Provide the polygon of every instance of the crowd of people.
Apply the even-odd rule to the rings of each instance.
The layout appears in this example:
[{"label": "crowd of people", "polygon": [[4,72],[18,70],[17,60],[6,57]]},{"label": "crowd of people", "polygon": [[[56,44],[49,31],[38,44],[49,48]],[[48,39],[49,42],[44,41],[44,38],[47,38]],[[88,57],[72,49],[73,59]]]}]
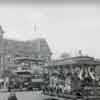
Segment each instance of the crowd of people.
[{"label": "crowd of people", "polygon": [[[42,86],[41,90],[43,91],[43,94],[56,95],[64,95],[65,93],[70,94],[76,93],[74,94],[76,95],[78,94],[79,96],[82,91],[84,86],[91,85],[92,87],[93,80],[91,76],[90,75],[86,75],[86,73],[83,73],[82,80],[78,75],[78,73],[73,73],[69,72],[69,74],[68,72],[65,76],[64,73],[58,73],[54,74],[54,73],[50,76],[49,77],[48,73],[44,74],[43,79],[44,77],[44,84],[40,84],[42,85],[41,88]],[[15,91],[11,91],[13,90],[9,91],[10,95],[9,94],[8,100],[17,100],[17,97]],[[10,85],[12,86],[14,85],[11,85],[11,82]]]},{"label": "crowd of people", "polygon": [[[63,95],[67,93],[67,94],[76,95],[84,95],[84,90],[86,86],[87,88],[87,86],[92,88],[95,86],[93,85],[97,85],[97,83],[96,79],[94,79],[89,75],[87,75],[87,73],[82,73],[85,74],[85,75],[82,76],[82,80],[78,75],[78,73],[69,73],[65,76],[67,77],[59,77],[59,75],[53,75],[49,78],[48,82],[49,80],[49,83],[43,86],[43,93],[46,94],[52,95],[56,95],[60,96],[58,95]],[[95,80],[95,84],[94,83]]]}]

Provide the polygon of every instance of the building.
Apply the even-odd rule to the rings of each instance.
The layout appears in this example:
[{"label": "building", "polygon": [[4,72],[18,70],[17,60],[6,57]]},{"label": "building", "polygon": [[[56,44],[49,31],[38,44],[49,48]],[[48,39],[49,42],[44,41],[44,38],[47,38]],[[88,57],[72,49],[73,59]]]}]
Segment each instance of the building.
[{"label": "building", "polygon": [[[89,78],[92,80],[95,80],[96,82],[96,73],[95,71],[96,67],[100,66],[100,61],[99,61],[92,57],[86,56],[77,56],[75,57],[71,57],[58,60],[51,61],[45,68],[48,70],[49,79],[50,83],[49,83],[52,87],[56,86],[60,83],[63,83],[63,86],[65,86],[65,88],[69,91],[74,88],[77,88],[81,86],[80,82],[81,83],[80,81],[79,83],[80,80],[83,81],[88,77]],[[92,84],[92,82],[88,82],[91,84]],[[60,82],[59,81],[60,79]]]},{"label": "building", "polygon": [[44,63],[47,63],[51,58],[52,54],[47,42],[44,38],[40,38],[35,40],[23,41],[19,41],[7,39],[3,38],[3,33],[5,33],[1,30],[3,30],[1,26],[0,27],[0,69],[16,69],[17,66],[16,65],[15,61],[17,58],[20,59],[28,58],[31,59],[39,59],[43,60]]}]

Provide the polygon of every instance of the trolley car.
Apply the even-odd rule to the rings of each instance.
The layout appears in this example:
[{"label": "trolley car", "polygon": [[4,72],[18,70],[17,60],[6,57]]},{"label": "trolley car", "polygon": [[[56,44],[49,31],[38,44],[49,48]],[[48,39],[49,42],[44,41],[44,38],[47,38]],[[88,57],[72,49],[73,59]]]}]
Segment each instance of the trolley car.
[{"label": "trolley car", "polygon": [[15,72],[17,75],[18,76],[17,79],[14,78],[9,81],[9,89],[14,89],[22,91],[26,91],[37,90],[35,89],[40,90],[42,89],[43,82],[44,84],[43,79],[40,75],[34,74],[29,70],[21,70],[19,71],[15,71]]},{"label": "trolley car", "polygon": [[18,77],[10,79],[9,84],[8,90],[9,88],[9,90],[14,89],[22,91],[23,90],[32,90],[32,84],[31,86],[32,82],[31,80],[32,76],[32,75],[30,71],[28,70],[21,70],[19,71],[15,71],[15,72],[17,76]]}]

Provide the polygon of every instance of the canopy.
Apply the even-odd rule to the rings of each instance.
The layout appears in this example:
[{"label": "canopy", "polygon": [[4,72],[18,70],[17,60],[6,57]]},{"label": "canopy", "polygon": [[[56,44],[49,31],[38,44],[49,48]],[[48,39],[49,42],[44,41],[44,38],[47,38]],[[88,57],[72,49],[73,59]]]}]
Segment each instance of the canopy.
[{"label": "canopy", "polygon": [[77,65],[86,65],[84,64],[89,65],[100,65],[100,61],[97,60],[91,57],[85,56],[79,56],[77,57],[73,57],[65,59],[55,60],[51,61],[46,67],[52,67],[57,66],[70,65],[74,64]]}]

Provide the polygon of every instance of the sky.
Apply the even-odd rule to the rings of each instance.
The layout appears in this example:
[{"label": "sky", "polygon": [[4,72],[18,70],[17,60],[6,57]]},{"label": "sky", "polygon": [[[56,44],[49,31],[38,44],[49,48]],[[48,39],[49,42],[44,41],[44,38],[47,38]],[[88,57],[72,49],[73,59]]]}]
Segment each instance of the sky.
[{"label": "sky", "polygon": [[[7,38],[24,41],[22,40],[33,40],[39,38],[45,38],[47,41],[53,54],[53,57],[56,58],[58,57],[64,52],[70,53],[72,55],[77,55],[79,50],[81,49],[83,54],[83,55],[87,55],[92,56],[98,58],[100,58],[100,45],[99,47],[100,39],[100,3],[98,2],[89,3],[87,2],[81,3],[69,2],[63,3],[65,2],[57,3],[37,3],[31,2],[33,3],[4,3],[0,4],[0,22],[5,32],[4,37]],[[35,32],[34,27],[36,24],[36,30]]]}]

